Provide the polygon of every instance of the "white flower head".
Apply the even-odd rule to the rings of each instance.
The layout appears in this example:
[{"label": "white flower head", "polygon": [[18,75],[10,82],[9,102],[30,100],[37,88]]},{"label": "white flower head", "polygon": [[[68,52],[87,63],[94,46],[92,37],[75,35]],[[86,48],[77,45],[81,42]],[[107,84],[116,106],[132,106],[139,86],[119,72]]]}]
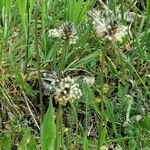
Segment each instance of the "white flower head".
[{"label": "white flower head", "polygon": [[75,28],[73,24],[68,22],[65,22],[67,23],[63,23],[58,29],[51,29],[48,31],[49,37],[53,37],[62,39],[63,41],[68,40],[70,44],[75,44],[78,38],[76,29]]},{"label": "white flower head", "polygon": [[56,38],[54,37],[58,38],[61,37],[61,34],[59,30],[57,29],[50,29],[48,32],[49,37],[53,37]]},{"label": "white flower head", "polygon": [[127,34],[127,30],[128,28],[127,27],[123,25],[119,25],[117,28],[116,33],[114,35],[115,40],[118,41],[122,42],[122,38]]},{"label": "white flower head", "polygon": [[64,78],[60,79],[56,75],[52,74],[44,73],[43,76],[43,80],[42,80],[43,82],[44,94],[47,95],[53,94],[54,96],[55,101],[61,105],[65,106],[68,102],[72,102],[77,99],[78,99],[82,96],[82,92],[80,88],[79,89],[79,84],[75,83],[74,79],[68,76]]},{"label": "white flower head", "polygon": [[57,102],[61,105],[65,106],[68,102],[72,102],[76,99],[79,99],[82,95],[82,93],[80,89],[78,84],[73,82],[75,81],[74,80],[68,76],[66,78],[62,79],[60,79],[60,84],[56,87],[56,91],[54,93],[55,96],[54,97],[56,101]]},{"label": "white flower head", "polygon": [[93,24],[96,32],[98,36],[104,39],[116,41],[118,41],[122,42],[122,38],[127,34],[127,27],[121,24],[110,12],[104,11],[102,11],[94,10],[90,12],[91,17],[92,15],[93,20]]}]

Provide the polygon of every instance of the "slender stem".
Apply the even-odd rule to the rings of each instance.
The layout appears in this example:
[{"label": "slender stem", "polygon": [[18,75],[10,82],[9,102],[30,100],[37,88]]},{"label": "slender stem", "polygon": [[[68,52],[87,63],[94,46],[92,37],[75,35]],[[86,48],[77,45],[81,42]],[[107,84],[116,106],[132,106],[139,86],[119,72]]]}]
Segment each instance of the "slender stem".
[{"label": "slender stem", "polygon": [[72,108],[74,112],[76,120],[76,146],[78,150],[78,130],[79,126],[78,122],[78,118],[76,110],[72,102],[70,102]]},{"label": "slender stem", "polygon": [[[105,64],[104,66],[105,60],[105,55],[103,50],[102,54],[101,65],[101,75],[100,73],[101,77],[100,78],[101,82],[100,80],[101,90],[101,100],[102,98],[101,105],[101,112],[104,112],[103,100],[104,96],[104,90],[103,92],[104,88],[103,86],[104,84],[104,74]],[[102,116],[103,116],[103,115],[102,114]]]},{"label": "slender stem", "polygon": [[[2,66],[2,61],[3,53],[2,48],[3,50],[3,38],[0,38],[0,66]],[[4,37],[1,35],[3,34],[0,30],[0,37]]]},{"label": "slender stem", "polygon": [[101,68],[100,73],[100,78],[101,92],[101,112],[102,114],[100,118],[99,133],[99,139],[98,143],[97,150],[99,150],[101,145],[101,137],[102,139],[101,134],[103,128],[104,118],[103,112],[104,114],[104,101],[103,103],[104,95],[104,90],[103,92],[104,88],[104,76],[105,62],[105,50],[102,51],[102,56],[100,62],[101,66],[99,67]]},{"label": "slender stem", "polygon": [[[57,138],[60,138],[59,137],[60,134],[61,138],[61,144],[63,149],[64,149],[64,145],[63,138],[64,134],[63,129],[63,122],[62,117],[63,113],[62,109],[62,105],[59,105],[59,109],[58,109],[56,121],[57,123],[56,127],[57,125],[57,129],[55,130],[57,130],[56,134],[57,132]],[[57,139],[56,140],[56,147],[57,147],[59,143],[57,143],[58,141],[58,139]]]},{"label": "slender stem", "polygon": [[46,26],[45,28],[46,24],[45,26],[46,21],[46,17],[45,17],[47,14],[46,9],[45,0],[42,0],[42,5],[41,10],[42,8],[41,12],[42,16],[41,15],[42,25],[42,37],[41,38],[42,42],[42,46],[44,50],[44,54],[46,54],[46,34],[45,36],[46,30]]},{"label": "slender stem", "polygon": [[37,65],[38,75],[39,81],[38,79],[39,83],[39,89],[40,101],[40,105],[41,117],[41,121],[42,123],[43,111],[43,100],[42,85],[41,75],[40,68],[41,70],[40,63],[41,61],[39,53],[38,44],[38,35],[37,31],[38,19],[38,11],[36,6],[35,9],[35,47],[36,53]]},{"label": "slender stem", "polygon": [[63,46],[61,55],[60,62],[59,73],[60,73],[64,70],[65,66],[66,57],[68,48],[68,41],[66,41]]},{"label": "slender stem", "polygon": [[26,36],[26,46],[27,44],[26,51],[25,61],[24,70],[24,74],[26,74],[27,70],[28,61],[29,49],[29,34],[30,30],[29,26],[30,22],[30,12],[29,11],[30,7],[29,0],[27,0],[27,35],[25,32]]}]

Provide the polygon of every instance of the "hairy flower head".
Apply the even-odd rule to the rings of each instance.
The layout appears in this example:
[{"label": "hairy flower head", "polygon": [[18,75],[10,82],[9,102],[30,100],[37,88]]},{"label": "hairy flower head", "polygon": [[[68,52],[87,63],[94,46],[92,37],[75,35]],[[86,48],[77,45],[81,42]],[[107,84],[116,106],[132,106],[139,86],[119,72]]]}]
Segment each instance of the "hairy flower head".
[{"label": "hairy flower head", "polygon": [[63,23],[58,29],[51,29],[47,32],[49,32],[49,37],[53,37],[62,39],[63,41],[68,40],[70,44],[75,44],[78,38],[76,29],[75,28],[73,24],[68,22]]}]

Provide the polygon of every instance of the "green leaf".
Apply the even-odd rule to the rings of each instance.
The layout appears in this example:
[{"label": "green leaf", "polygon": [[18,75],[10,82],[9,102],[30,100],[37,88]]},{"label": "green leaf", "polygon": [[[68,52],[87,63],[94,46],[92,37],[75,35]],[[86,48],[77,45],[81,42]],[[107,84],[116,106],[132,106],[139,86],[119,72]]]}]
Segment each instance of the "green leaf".
[{"label": "green leaf", "polygon": [[67,16],[67,21],[72,22],[77,26],[81,24],[84,20],[87,13],[88,6],[89,6],[91,1],[89,0],[86,1],[86,2],[83,0],[77,0],[79,1],[73,0],[67,0],[67,4],[66,2],[67,8],[65,16]]},{"label": "green leaf", "polygon": [[84,136],[83,146],[83,150],[89,150],[87,137],[86,134],[86,132]]},{"label": "green leaf", "polygon": [[4,0],[0,0],[0,9],[2,9],[5,3],[5,1]]},{"label": "green leaf", "polygon": [[146,130],[150,131],[150,115],[148,115],[144,118],[143,122],[143,126]]},{"label": "green leaf", "polygon": [[24,32],[26,33],[27,28],[26,27],[26,0],[18,0],[19,11],[21,16],[21,20]]},{"label": "green leaf", "polygon": [[26,130],[21,141],[19,145],[19,149],[24,150],[37,150],[36,144],[35,140],[33,136],[30,132],[29,130]]},{"label": "green leaf", "polygon": [[87,56],[81,59],[75,63],[73,64],[72,65],[71,67],[76,68],[77,68],[88,63],[92,61],[100,55],[100,51],[95,51],[97,52],[92,52],[94,53],[90,54]]},{"label": "green leaf", "polygon": [[106,141],[105,138],[106,140],[106,134],[107,132],[106,127],[102,127],[104,128],[100,129],[102,131],[99,132],[100,136],[99,134],[100,139],[99,144],[100,147],[104,145]]},{"label": "green leaf", "polygon": [[56,128],[54,120],[54,112],[52,104],[52,100],[50,100],[49,105],[49,107],[44,117],[43,121],[41,125],[41,134],[40,132],[41,137],[40,138],[42,150],[52,150],[56,149],[54,148],[56,136]]},{"label": "green leaf", "polygon": [[35,4],[35,0],[30,0],[30,14],[31,14]]}]

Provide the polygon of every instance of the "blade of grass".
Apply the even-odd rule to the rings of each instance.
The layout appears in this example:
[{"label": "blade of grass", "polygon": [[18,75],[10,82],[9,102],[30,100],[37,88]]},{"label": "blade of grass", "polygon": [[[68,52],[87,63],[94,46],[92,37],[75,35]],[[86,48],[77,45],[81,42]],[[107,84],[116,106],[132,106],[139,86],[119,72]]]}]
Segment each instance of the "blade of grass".
[{"label": "blade of grass", "polygon": [[24,70],[24,74],[26,74],[28,62],[29,60],[28,61],[29,51],[29,34],[30,30],[29,26],[30,22],[30,5],[29,0],[27,0],[27,30],[26,41],[27,47],[26,45],[26,50],[25,63]]},{"label": "blade of grass", "polygon": [[56,135],[56,128],[54,118],[54,112],[52,104],[52,99],[50,99],[49,106],[47,111],[43,119],[43,121],[41,125],[40,138],[42,150],[53,150],[55,149]]},{"label": "blade of grass", "polygon": [[87,137],[85,132],[84,136],[83,145],[83,150],[89,150]]},{"label": "blade of grass", "polygon": [[100,55],[101,51],[98,51],[94,52],[90,54],[87,56],[86,56],[79,60],[75,60],[77,61],[67,67],[68,69],[68,67],[71,68],[76,68],[81,67],[81,66],[86,64],[94,60]]},{"label": "blade of grass", "polygon": [[26,29],[27,31],[26,18],[26,0],[18,0],[19,11],[21,16],[21,21],[23,30],[25,34],[25,38],[27,36],[26,33],[27,33]]},{"label": "blade of grass", "polygon": [[102,127],[98,129],[100,130],[99,133],[99,139],[97,149],[99,150],[99,148],[103,146],[105,143],[106,134],[107,132],[106,127],[103,127],[99,126]]}]

